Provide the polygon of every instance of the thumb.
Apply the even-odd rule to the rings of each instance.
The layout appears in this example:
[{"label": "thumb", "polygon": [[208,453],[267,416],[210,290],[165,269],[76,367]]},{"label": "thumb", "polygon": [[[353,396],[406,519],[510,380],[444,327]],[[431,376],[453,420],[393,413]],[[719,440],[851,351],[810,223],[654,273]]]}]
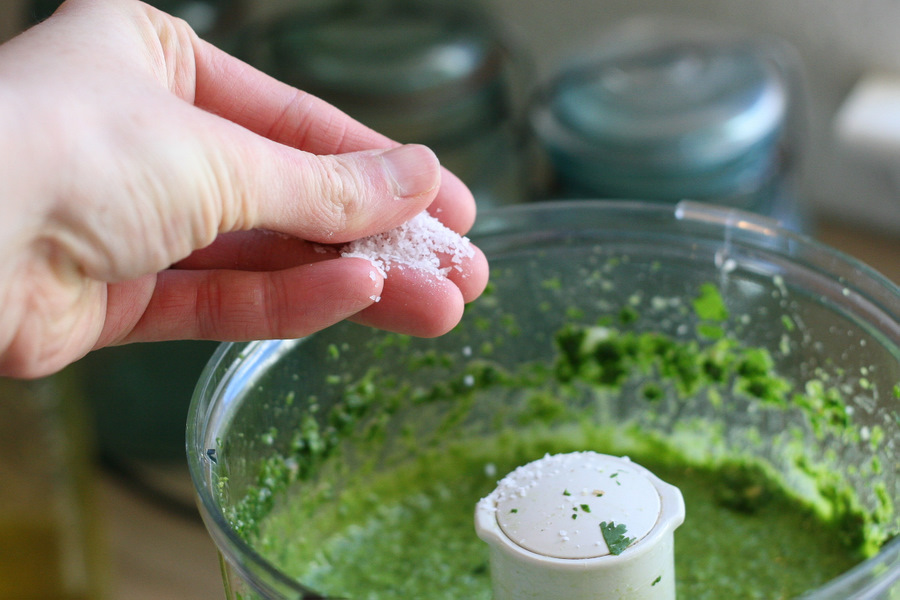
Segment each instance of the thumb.
[{"label": "thumb", "polygon": [[333,155],[319,155],[292,150],[282,166],[281,180],[286,188],[275,194],[260,194],[259,201],[258,226],[295,235],[307,240],[325,243],[341,243],[388,230],[408,220],[426,208],[432,202],[440,186],[441,170],[438,159],[430,149],[421,145],[403,145],[388,149],[369,150]]}]

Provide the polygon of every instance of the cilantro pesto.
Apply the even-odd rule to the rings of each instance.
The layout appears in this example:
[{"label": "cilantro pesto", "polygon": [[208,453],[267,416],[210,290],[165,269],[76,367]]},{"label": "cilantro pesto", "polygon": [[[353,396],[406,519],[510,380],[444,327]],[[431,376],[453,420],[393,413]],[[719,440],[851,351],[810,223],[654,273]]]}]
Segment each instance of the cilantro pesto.
[{"label": "cilantro pesto", "polygon": [[[240,449],[267,446],[254,476],[236,492],[229,488],[223,466],[219,489],[231,527],[279,570],[325,596],[357,600],[490,599],[487,547],[473,532],[473,506],[497,484],[497,476],[546,454],[588,450],[628,456],[683,492],[688,517],[675,534],[677,590],[680,598],[791,598],[827,582],[876,552],[898,529],[892,493],[880,480],[867,487],[871,495],[863,500],[849,478],[867,479],[886,470],[884,448],[891,443],[890,424],[861,425],[846,399],[859,391],[877,393],[868,373],[847,373],[827,361],[810,361],[798,377],[786,375],[785,364],[814,350],[801,345],[810,325],[798,316],[766,319],[772,330],[760,331],[746,314],[736,313],[713,283],[698,286],[690,299],[632,294],[622,303],[591,311],[581,306],[552,311],[570,285],[564,274],[544,279],[528,319],[547,319],[542,336],[526,339],[530,325],[504,310],[491,288],[455,334],[453,347],[392,334],[372,335],[358,348],[326,339],[308,351],[319,358],[303,377],[309,391],[285,390],[265,408],[278,407],[291,417],[248,438],[222,439],[217,456],[227,459],[230,444]],[[603,522],[601,533],[613,553],[622,552],[634,540],[618,522]],[[833,467],[845,458],[830,450],[811,454],[809,447],[865,448],[847,474]],[[591,504],[580,504],[572,512],[573,525],[585,522]],[[742,328],[751,328],[764,343],[747,343]],[[721,425],[736,414],[736,426]],[[889,391],[900,399],[900,384]]]},{"label": "cilantro pesto", "polygon": [[[366,600],[406,600],[410,598],[490,600],[487,546],[473,534],[473,505],[496,485],[496,478],[486,474],[496,468],[500,473],[542,455],[609,443],[601,437],[581,439],[571,434],[517,441],[502,437],[471,443],[461,443],[424,455],[406,466],[369,481],[364,488],[351,487],[312,506],[297,497],[266,518],[253,542],[270,560],[303,583],[330,596]],[[751,464],[694,465],[660,447],[646,448],[648,455],[631,453],[634,459],[682,490],[687,508],[687,520],[675,533],[676,578],[679,597],[695,600],[730,598],[791,598],[846,571],[860,560],[860,522],[849,521],[827,522],[788,494],[761,469]],[[633,541],[620,524],[604,523],[601,532],[614,555],[621,552]]]}]

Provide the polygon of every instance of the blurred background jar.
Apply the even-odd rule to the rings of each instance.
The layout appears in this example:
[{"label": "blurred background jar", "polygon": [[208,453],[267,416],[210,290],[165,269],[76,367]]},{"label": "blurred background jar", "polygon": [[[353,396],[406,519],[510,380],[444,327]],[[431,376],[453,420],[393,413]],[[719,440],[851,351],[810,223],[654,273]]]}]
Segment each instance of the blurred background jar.
[{"label": "blurred background jar", "polygon": [[95,600],[103,597],[104,585],[103,554],[94,498],[91,452],[92,444],[84,406],[68,372],[35,382],[0,378],[0,600]]},{"label": "blurred background jar", "polygon": [[294,3],[233,35],[227,50],[272,76],[326,100],[363,123],[398,141],[426,144],[436,151],[443,164],[462,179],[471,189],[480,207],[520,202],[528,189],[527,157],[521,137],[521,106],[516,100],[525,94],[518,88],[527,77],[528,62],[513,50],[500,27],[478,4],[464,1],[416,0],[316,0]]},{"label": "blurred background jar", "polygon": [[554,181],[545,194],[553,196],[652,200],[672,203],[685,199],[705,201],[757,212],[777,219],[790,228],[802,230],[808,228],[806,213],[794,187],[799,164],[802,121],[801,68],[793,50],[781,40],[747,35],[699,21],[633,17],[597,36],[597,44],[556,72],[537,92],[529,114],[530,125],[551,167]]}]

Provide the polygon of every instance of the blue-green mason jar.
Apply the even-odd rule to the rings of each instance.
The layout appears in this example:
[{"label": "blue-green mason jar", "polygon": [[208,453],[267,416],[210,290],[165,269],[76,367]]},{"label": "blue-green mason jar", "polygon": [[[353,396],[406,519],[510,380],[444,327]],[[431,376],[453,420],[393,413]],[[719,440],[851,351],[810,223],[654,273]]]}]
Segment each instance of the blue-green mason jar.
[{"label": "blue-green mason jar", "polygon": [[552,167],[555,181],[553,193],[566,197],[635,198],[674,203],[684,199],[713,202],[770,216],[797,230],[806,227],[794,184],[799,149],[800,93],[800,69],[792,50],[781,41],[728,32],[705,24],[644,18],[631,20],[600,36],[597,47],[559,71],[538,90],[530,110],[530,124]]},{"label": "blue-green mason jar", "polygon": [[422,143],[433,147],[442,162],[471,188],[480,206],[520,202],[524,193],[524,173],[516,106],[514,89],[523,77],[525,61],[512,48],[499,25],[483,10],[473,3],[426,0],[329,0],[294,4],[293,9],[238,32],[228,50],[276,78],[326,100],[372,128],[398,141]]}]

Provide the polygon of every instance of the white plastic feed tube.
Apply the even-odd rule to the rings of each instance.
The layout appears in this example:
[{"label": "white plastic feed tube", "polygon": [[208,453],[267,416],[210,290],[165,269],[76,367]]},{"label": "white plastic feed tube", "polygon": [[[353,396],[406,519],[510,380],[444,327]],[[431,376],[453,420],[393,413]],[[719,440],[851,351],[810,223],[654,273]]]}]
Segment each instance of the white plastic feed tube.
[{"label": "white plastic feed tube", "polygon": [[494,600],[671,600],[675,599],[674,530],[684,522],[685,509],[681,491],[628,459],[591,452],[577,452],[568,454],[548,455],[515,470],[499,482],[497,488],[477,504],[475,516],[477,534],[490,546],[490,565]]}]

